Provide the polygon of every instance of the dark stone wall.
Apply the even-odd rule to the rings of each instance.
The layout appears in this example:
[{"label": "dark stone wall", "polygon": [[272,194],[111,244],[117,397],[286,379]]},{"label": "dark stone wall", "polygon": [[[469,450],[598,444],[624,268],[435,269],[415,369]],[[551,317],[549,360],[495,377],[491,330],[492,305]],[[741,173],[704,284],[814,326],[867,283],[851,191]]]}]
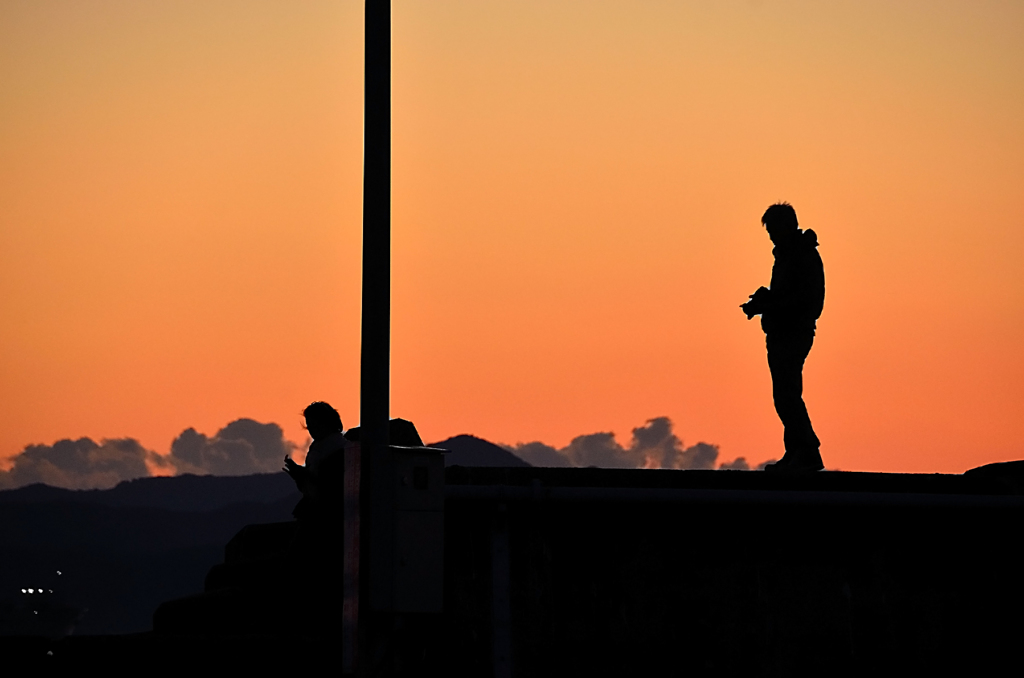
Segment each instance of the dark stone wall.
[{"label": "dark stone wall", "polygon": [[[894,670],[975,669],[1013,658],[1021,631],[1020,530],[1024,507],[1017,498],[947,476],[888,477],[890,492],[870,492],[881,485],[870,478],[813,478],[818,487],[773,489],[766,474],[734,474],[733,480],[676,473],[677,481],[636,471],[591,473],[592,499],[579,492],[568,500],[544,481],[565,480],[537,468],[532,474],[504,475],[507,486],[477,472],[450,475],[446,509],[446,663],[462,675],[494,675],[495,647],[511,646],[504,676],[608,675],[859,675]],[[505,591],[493,539],[507,534],[508,627],[495,617],[495,602]],[[620,497],[600,489],[653,486],[670,491],[674,481],[680,496]],[[714,501],[732,483],[760,483],[749,500]],[[819,489],[838,482],[851,488],[845,491]]]}]

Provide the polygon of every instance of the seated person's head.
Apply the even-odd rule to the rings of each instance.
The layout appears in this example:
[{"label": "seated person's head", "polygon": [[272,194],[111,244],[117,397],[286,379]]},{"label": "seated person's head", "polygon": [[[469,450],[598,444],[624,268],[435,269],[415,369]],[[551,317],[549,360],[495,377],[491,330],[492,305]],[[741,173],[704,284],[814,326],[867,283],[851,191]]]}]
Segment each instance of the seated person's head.
[{"label": "seated person's head", "polygon": [[343,430],[342,422],[338,412],[326,402],[318,401],[306,407],[303,413],[306,423],[306,428],[313,440],[317,440],[326,437]]}]

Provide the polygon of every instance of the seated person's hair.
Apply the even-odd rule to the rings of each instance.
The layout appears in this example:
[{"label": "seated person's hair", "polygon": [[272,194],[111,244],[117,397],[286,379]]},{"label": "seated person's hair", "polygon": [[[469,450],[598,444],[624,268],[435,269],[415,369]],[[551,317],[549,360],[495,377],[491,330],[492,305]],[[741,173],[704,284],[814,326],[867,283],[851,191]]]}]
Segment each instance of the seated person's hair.
[{"label": "seated person's hair", "polygon": [[319,428],[334,431],[339,431],[343,430],[343,426],[339,413],[331,406],[327,402],[318,401],[310,404],[304,409],[303,414],[307,423],[307,428]]}]

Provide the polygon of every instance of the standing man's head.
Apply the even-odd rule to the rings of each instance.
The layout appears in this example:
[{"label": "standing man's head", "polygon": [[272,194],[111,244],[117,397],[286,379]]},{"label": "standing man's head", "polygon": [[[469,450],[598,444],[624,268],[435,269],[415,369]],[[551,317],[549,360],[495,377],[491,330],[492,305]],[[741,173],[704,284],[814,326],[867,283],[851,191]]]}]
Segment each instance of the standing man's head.
[{"label": "standing man's head", "polygon": [[306,407],[303,413],[306,423],[307,430],[314,441],[326,437],[343,430],[342,422],[338,412],[326,402],[316,401]]},{"label": "standing man's head", "polygon": [[766,229],[773,243],[778,244],[787,240],[798,232],[798,223],[794,208],[789,203],[783,202],[771,205],[762,216],[762,223]]}]

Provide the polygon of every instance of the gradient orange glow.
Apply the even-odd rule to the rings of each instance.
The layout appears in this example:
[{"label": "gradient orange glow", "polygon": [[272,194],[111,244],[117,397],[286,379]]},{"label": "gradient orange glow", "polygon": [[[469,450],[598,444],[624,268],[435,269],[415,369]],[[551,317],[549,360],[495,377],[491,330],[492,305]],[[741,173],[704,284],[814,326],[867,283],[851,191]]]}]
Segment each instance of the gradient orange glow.
[{"label": "gradient orange glow", "polygon": [[[781,454],[781,429],[772,406],[762,333],[737,307],[770,276],[771,246],[758,221],[767,204],[787,199],[819,237],[827,278],[826,307],[805,373],[807,400],[828,468],[954,473],[984,463],[1024,457],[1017,427],[1024,414],[1024,40],[1024,4],[1004,2],[583,2],[395,1],[394,10],[393,414],[414,420],[429,441],[465,432],[503,443],[537,440],[561,446],[578,434],[612,430],[622,439],[648,418],[667,414],[686,443],[720,444],[723,461],[742,456],[755,463]],[[360,2],[25,2],[0,4],[0,458],[61,437],[133,437],[161,453],[186,426],[211,434],[238,416],[276,422],[301,442],[300,409],[314,398],[334,402],[348,425],[358,419],[361,144],[362,6]]]}]

